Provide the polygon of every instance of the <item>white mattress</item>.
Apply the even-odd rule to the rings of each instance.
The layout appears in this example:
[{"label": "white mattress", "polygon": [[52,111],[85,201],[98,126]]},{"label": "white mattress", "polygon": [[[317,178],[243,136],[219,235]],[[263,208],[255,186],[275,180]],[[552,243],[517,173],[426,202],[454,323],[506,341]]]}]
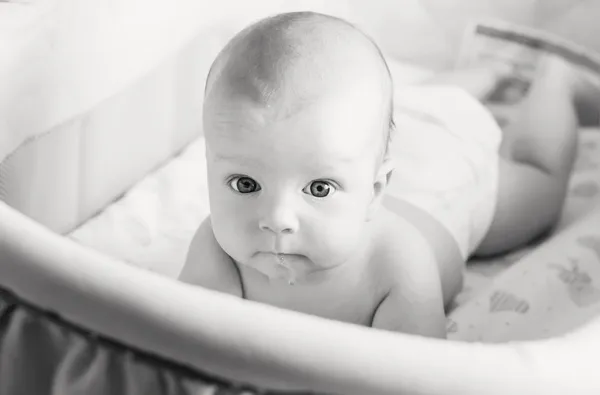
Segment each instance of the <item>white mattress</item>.
[{"label": "white mattress", "polygon": [[463,291],[456,299],[456,306],[462,305],[480,293],[490,288],[499,274],[516,265],[524,259],[542,243],[547,244],[564,254],[564,243],[553,243],[554,236],[563,231],[578,225],[586,216],[600,204],[600,131],[596,129],[580,129],[579,153],[570,182],[569,190],[561,218],[552,235],[531,245],[512,252],[503,256],[485,260],[471,260],[468,265]]},{"label": "white mattress", "polygon": [[133,265],[175,278],[179,274],[185,259],[188,245],[198,225],[209,213],[205,156],[205,139],[200,137],[185,148],[182,153],[154,172],[143,179],[118,200],[75,230],[70,234],[71,238],[83,244],[123,260]]},{"label": "white mattress", "polygon": [[[204,147],[204,140],[201,136],[173,159],[130,189],[124,196],[74,231],[69,236],[80,243],[121,259],[133,265],[172,277],[177,276],[184,262],[189,243],[197,226],[209,212]],[[559,229],[566,227],[586,214],[600,198],[600,133],[593,129],[581,130],[580,153]],[[535,247],[532,246],[487,262],[474,261],[468,266],[464,290],[457,299],[457,304],[463,304],[490,285],[495,277],[519,260]],[[392,62],[391,67],[395,79],[401,84],[417,81],[429,75],[428,71]]]}]

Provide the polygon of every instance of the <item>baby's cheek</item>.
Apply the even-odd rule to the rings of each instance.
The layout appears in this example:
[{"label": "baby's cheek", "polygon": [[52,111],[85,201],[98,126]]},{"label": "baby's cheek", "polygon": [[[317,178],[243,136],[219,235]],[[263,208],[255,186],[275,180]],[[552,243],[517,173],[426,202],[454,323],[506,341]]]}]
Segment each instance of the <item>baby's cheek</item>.
[{"label": "baby's cheek", "polygon": [[342,261],[347,260],[350,256],[354,254],[363,241],[362,231],[364,226],[358,221],[350,221],[346,220],[341,220],[331,221],[325,226],[318,228],[318,234],[314,235],[315,244],[320,246],[321,254],[330,257],[327,259],[332,259],[336,261]]},{"label": "baby's cheek", "polygon": [[211,219],[213,231],[216,239],[219,244],[223,250],[229,254],[232,246],[234,243],[235,235],[232,235],[230,231],[231,227],[227,220],[218,214],[213,212],[211,215]]},{"label": "baby's cheek", "polygon": [[217,240],[224,251],[236,260],[245,260],[247,245],[246,237],[247,231],[247,225],[244,217],[237,216],[232,210],[222,209],[216,209],[211,215],[213,229]]}]

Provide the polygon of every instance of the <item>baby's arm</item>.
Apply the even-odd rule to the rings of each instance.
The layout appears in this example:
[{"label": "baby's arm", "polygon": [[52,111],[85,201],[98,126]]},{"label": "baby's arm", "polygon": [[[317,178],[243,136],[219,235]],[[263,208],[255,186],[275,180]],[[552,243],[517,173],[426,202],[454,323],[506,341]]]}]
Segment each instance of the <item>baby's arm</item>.
[{"label": "baby's arm", "polygon": [[243,297],[240,275],[236,266],[232,259],[223,251],[215,238],[212,228],[210,217],[207,217],[202,223],[196,233],[189,247],[187,258],[184,266],[179,276],[180,281],[240,297]]},{"label": "baby's arm", "polygon": [[[428,243],[416,231],[406,232],[402,237],[402,242],[387,243],[382,259],[388,260],[383,266],[391,268],[391,275],[395,280],[389,292],[376,311],[372,326],[381,329],[429,337],[446,338],[445,314],[440,276],[435,256]],[[394,235],[396,239],[400,239],[399,235]],[[412,237],[405,237],[413,233]]]}]

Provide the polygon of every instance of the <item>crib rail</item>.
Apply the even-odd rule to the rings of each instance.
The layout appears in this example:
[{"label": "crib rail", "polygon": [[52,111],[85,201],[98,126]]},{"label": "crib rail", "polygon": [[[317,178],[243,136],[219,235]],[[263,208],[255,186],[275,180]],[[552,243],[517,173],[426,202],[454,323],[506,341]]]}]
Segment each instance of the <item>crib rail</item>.
[{"label": "crib rail", "polygon": [[[67,343],[66,336],[80,337],[70,343],[81,358],[89,344],[81,339],[105,339],[121,345],[120,358],[138,358],[135,350],[143,351],[139,357],[146,362],[148,354],[187,367],[200,385],[241,383],[258,388],[279,390],[347,394],[501,394],[507,389],[506,377],[517,379],[526,375],[528,361],[522,358],[522,352],[507,346],[480,346],[398,335],[285,311],[187,285],[122,263],[87,249],[55,234],[0,202],[0,286],[3,290],[2,325],[5,329],[8,319],[17,331],[36,333],[41,317],[49,312],[58,317],[46,328]],[[0,360],[11,358],[10,337],[4,332]],[[470,374],[481,379],[473,383],[457,379],[468,365]],[[10,362],[1,362],[0,376],[17,372]],[[101,379],[92,393],[113,394]],[[514,394],[536,393],[520,384],[508,390]],[[53,364],[52,360],[28,350],[29,357],[35,356],[39,363]],[[28,338],[16,335],[18,345],[25,345]],[[502,376],[498,375],[493,366],[502,366]],[[179,374],[178,380],[185,381],[187,376]],[[58,375],[61,370],[54,366],[52,371]],[[16,355],[23,356],[17,347]]]}]

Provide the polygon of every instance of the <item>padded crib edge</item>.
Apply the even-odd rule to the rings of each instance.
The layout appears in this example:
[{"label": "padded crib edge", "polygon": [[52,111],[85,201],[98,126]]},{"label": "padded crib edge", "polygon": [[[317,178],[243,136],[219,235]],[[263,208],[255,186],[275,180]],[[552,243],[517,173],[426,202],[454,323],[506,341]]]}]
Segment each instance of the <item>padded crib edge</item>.
[{"label": "padded crib edge", "polygon": [[[46,394],[50,387],[58,394],[85,393],[111,394],[150,393],[198,393],[200,389],[227,389],[228,393],[264,393],[240,383],[252,381],[243,372],[250,356],[234,346],[243,342],[242,338],[228,342],[221,337],[222,331],[207,318],[205,328],[194,333],[196,310],[180,311],[177,291],[173,295],[174,281],[129,266],[81,246],[52,232],[0,202],[0,393]],[[187,289],[185,293],[188,301],[196,296]],[[135,386],[144,384],[143,392]],[[34,371],[36,380],[29,379]],[[90,386],[88,392],[81,386]],[[239,378],[235,370],[242,372]]]},{"label": "padded crib edge", "polygon": [[[522,353],[533,346],[479,345],[400,335],[299,314],[190,286],[123,263],[88,249],[54,233],[0,202],[0,369],[0,378],[10,377],[0,382],[0,390],[12,385],[35,385],[16,381],[16,376],[24,379],[28,369],[41,369],[34,374],[74,393],[89,382],[99,394],[128,394],[119,390],[149,383],[164,388],[202,389],[227,387],[235,393],[267,388],[325,393],[358,394],[420,393],[448,395],[490,393],[530,394],[552,383],[553,377],[535,377],[534,382],[512,382],[506,377],[532,377],[530,360]],[[464,366],[470,366],[473,358],[481,362],[469,368],[468,375],[478,380],[456,380],[465,375]],[[22,393],[35,394],[37,387],[30,387]],[[71,395],[60,387],[60,395]],[[250,383],[247,388],[237,383]]]},{"label": "padded crib edge", "polygon": [[65,233],[73,229],[117,198],[145,175],[173,156],[194,139],[201,135],[201,113],[205,76],[215,53],[219,48],[217,39],[200,35],[175,54],[170,56],[147,73],[92,108],[46,131],[35,138],[27,140],[5,158],[0,157],[0,200],[57,232]]},{"label": "padded crib edge", "polygon": [[[61,395],[79,392],[84,384],[93,386],[95,393],[118,394],[138,384],[154,384],[169,391],[227,387],[233,393],[260,391],[239,383],[252,383],[256,387],[309,391],[315,389],[325,393],[356,372],[340,374],[335,364],[325,365],[324,342],[349,330],[350,337],[362,329],[342,328],[342,324],[316,323],[317,332],[326,336],[315,340],[315,319],[303,317],[298,324],[298,315],[189,286],[130,266],[83,247],[46,229],[34,221],[0,202],[0,386],[0,393],[36,393],[51,381]],[[328,354],[350,360],[354,350],[348,349]],[[38,382],[27,380],[33,368]],[[75,380],[85,374],[86,380]],[[303,327],[310,330],[302,335]],[[327,329],[335,333],[326,335]]]},{"label": "padded crib edge", "polygon": [[[127,394],[124,389],[147,383],[168,389],[230,388],[235,394],[245,388],[236,383],[248,383],[256,387],[324,393],[365,394],[411,393],[415,388],[433,388],[431,394],[476,394],[479,390],[465,390],[463,381],[455,380],[459,367],[467,366],[477,349],[470,345],[403,336],[303,315],[197,288],[122,263],[81,246],[52,232],[0,202],[0,319],[0,391],[18,385],[21,392],[35,395],[38,388],[27,378],[32,368],[41,383],[51,381],[61,395],[92,392],[77,390],[85,385],[94,385],[95,394]],[[492,383],[502,378],[495,377],[495,364],[525,369],[510,353],[494,348],[481,355],[480,374]]]},{"label": "padded crib edge", "polygon": [[85,393],[119,395],[143,394],[148,395],[189,395],[202,393],[250,394],[264,393],[254,388],[218,378],[188,367],[133,348],[101,336],[61,319],[58,314],[40,309],[22,300],[6,289],[0,287],[0,394],[51,394],[71,395]]}]

